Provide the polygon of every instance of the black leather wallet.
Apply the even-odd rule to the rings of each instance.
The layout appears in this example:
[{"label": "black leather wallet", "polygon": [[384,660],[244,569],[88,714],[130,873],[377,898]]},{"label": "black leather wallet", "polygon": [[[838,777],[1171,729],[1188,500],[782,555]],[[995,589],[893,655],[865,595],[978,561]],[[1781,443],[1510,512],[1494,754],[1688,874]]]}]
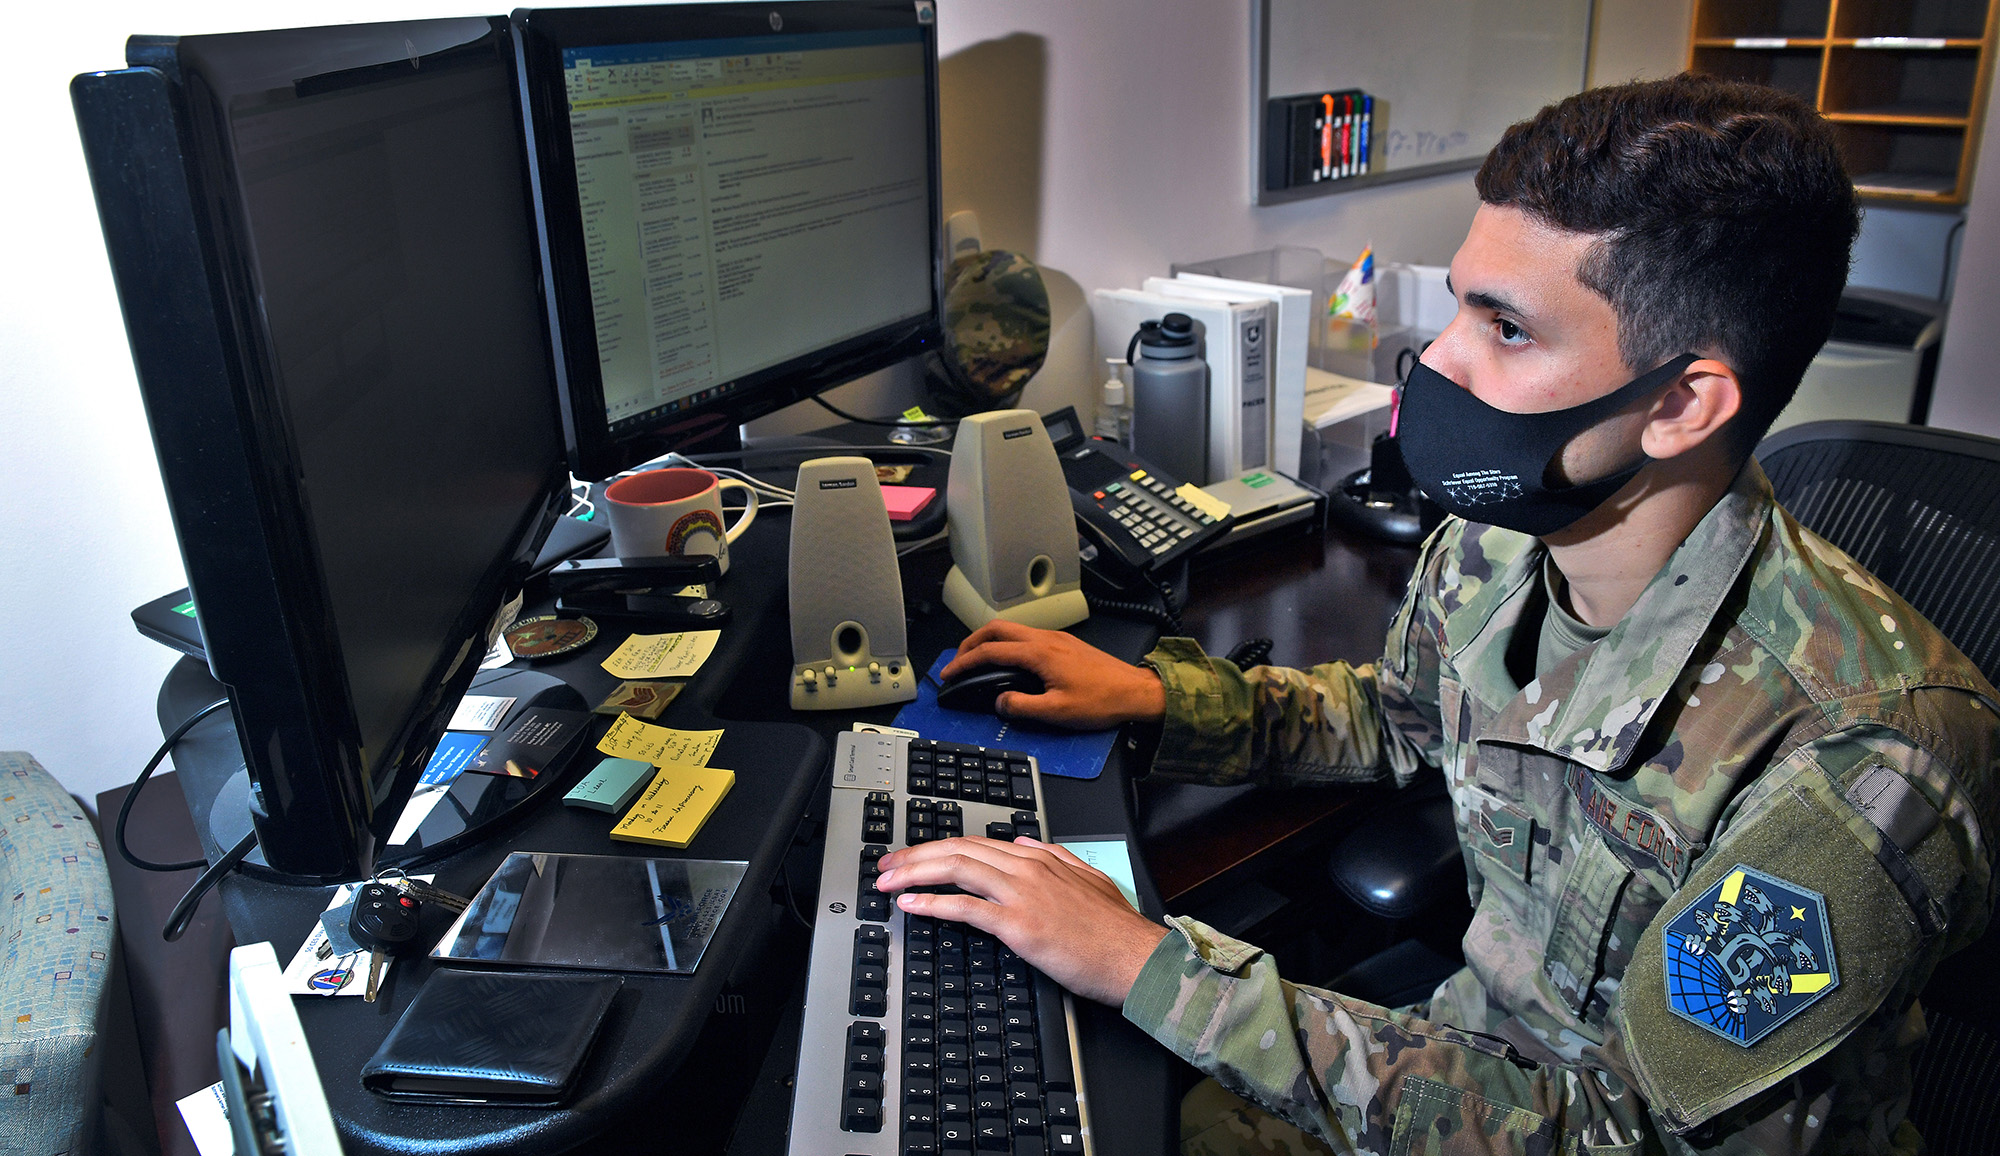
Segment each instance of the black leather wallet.
[{"label": "black leather wallet", "polygon": [[376,1053],[360,1070],[363,1087],[387,1097],[406,1100],[542,1107],[557,1106],[568,1094],[623,978],[615,975],[441,969],[432,973]]}]

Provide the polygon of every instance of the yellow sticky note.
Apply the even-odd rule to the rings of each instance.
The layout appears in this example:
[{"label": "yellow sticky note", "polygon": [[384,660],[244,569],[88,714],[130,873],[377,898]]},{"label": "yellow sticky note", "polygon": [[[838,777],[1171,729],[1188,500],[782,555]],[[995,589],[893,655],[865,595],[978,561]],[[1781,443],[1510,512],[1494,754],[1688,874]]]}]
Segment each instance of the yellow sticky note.
[{"label": "yellow sticky note", "polygon": [[698,671],[714,648],[720,633],[719,629],[654,635],[635,634],[628,637],[600,666],[608,672],[622,679],[632,680],[691,676]]},{"label": "yellow sticky note", "polygon": [[612,839],[676,848],[686,848],[733,785],[736,775],[727,769],[672,764],[662,767],[638,799],[609,834]]},{"label": "yellow sticky note", "polygon": [[1175,494],[1194,506],[1199,510],[1218,520],[1231,514],[1231,506],[1226,502],[1189,483],[1184,483],[1176,489]]},{"label": "yellow sticky note", "polygon": [[613,757],[638,760],[656,765],[675,763],[698,767],[706,765],[724,732],[720,729],[708,731],[686,731],[646,723],[622,712],[597,745],[598,751]]}]

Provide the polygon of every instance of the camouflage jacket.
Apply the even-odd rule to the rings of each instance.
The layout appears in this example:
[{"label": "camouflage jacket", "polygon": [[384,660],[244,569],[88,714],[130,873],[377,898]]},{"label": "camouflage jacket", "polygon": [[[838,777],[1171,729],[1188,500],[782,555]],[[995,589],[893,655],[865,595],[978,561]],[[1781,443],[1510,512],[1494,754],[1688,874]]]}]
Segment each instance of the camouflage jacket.
[{"label": "camouflage jacket", "polygon": [[[1999,705],[1976,669],[1899,597],[1777,507],[1762,471],[1752,462],[1607,636],[1520,687],[1502,659],[1538,583],[1545,548],[1522,534],[1450,520],[1427,544],[1378,666],[1238,670],[1175,638],[1149,656],[1169,691],[1156,774],[1211,782],[1324,783],[1412,777],[1440,766],[1451,790],[1475,914],[1464,941],[1467,966],[1416,1009],[1393,1010],[1280,979],[1272,958],[1189,919],[1178,918],[1129,993],[1124,1015],[1225,1085],[1346,1152],[1885,1152],[1917,1147],[1905,1123],[1910,1057],[1924,1030],[1913,998],[1939,957],[1979,935],[1991,911]],[[1747,1045],[1690,1016],[1684,967],[1700,964],[1705,943],[1718,964],[1754,963],[1754,976],[1704,1014],[1743,1026],[1768,1002],[1787,1018]],[[1817,916],[1822,960],[1791,932]],[[1730,930],[1754,932],[1741,959],[1721,947]]]}]

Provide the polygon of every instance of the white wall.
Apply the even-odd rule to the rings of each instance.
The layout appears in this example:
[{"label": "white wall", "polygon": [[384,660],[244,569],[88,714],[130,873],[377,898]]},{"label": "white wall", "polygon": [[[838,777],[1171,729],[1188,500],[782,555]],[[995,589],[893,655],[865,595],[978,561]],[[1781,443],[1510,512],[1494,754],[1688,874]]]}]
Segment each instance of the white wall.
[{"label": "white wall", "polygon": [[[1990,436],[2000,436],[2000,381],[1993,370],[2000,360],[2000,260],[2000,140],[1983,142],[1976,168],[1952,296],[1952,305],[1940,357],[1930,419],[1932,425]],[[1997,111],[1991,84],[1985,124],[1995,126]]]}]

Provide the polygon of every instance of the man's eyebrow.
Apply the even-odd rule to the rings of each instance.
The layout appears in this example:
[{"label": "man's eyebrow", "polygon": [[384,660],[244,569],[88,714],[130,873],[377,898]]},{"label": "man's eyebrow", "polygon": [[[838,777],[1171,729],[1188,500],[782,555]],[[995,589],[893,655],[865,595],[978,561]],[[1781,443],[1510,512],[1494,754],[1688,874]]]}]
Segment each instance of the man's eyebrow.
[{"label": "man's eyebrow", "polygon": [[1527,311],[1504,298],[1488,292],[1478,291],[1469,291],[1463,299],[1470,305],[1495,312],[1523,318],[1527,318]]}]

